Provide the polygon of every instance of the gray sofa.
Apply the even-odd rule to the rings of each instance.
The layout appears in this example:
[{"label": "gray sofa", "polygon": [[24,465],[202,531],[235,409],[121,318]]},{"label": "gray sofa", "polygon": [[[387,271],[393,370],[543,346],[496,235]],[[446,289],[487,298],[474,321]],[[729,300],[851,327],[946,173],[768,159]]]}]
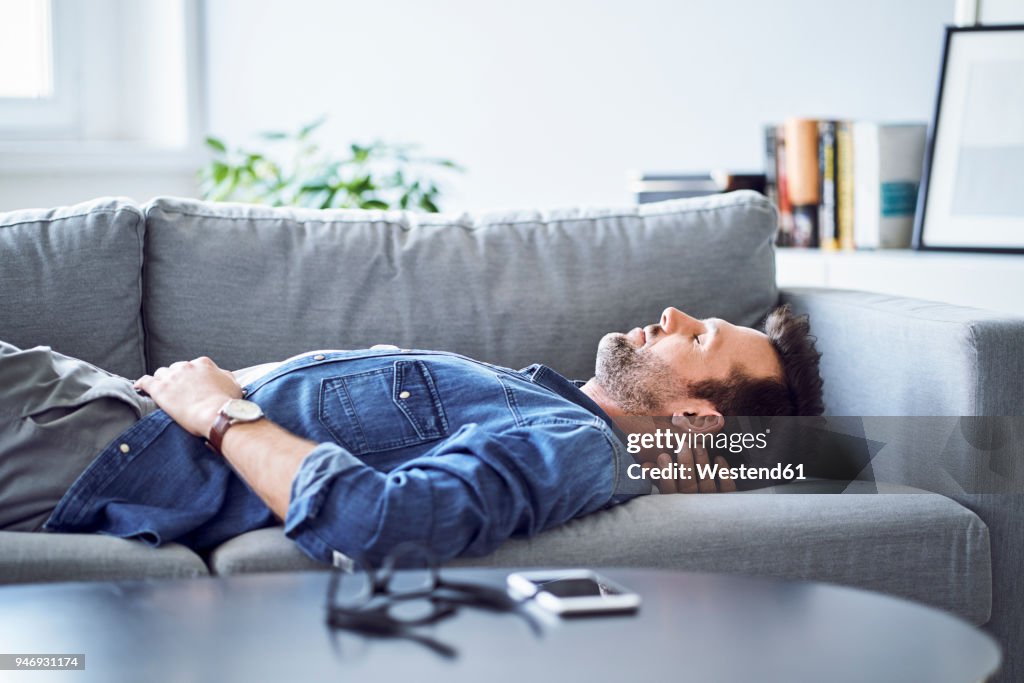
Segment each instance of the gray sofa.
[{"label": "gray sofa", "polygon": [[[441,216],[380,212],[290,210],[161,198],[143,206],[114,198],[53,210],[27,210],[0,215],[0,338],[23,347],[45,344],[131,378],[178,360],[206,355],[232,370],[316,348],[357,348],[379,343],[450,350],[515,368],[542,361],[570,377],[590,377],[597,342],[604,333],[654,322],[666,305],[751,326],[781,300],[810,315],[823,357],[827,410],[830,415],[879,416],[857,421],[858,437],[874,445],[868,473],[838,488],[814,482],[722,496],[647,496],[528,539],[513,539],[488,558],[460,558],[452,564],[644,566],[810,579],[866,588],[933,604],[990,629],[1006,650],[1005,680],[1023,680],[1024,603],[1024,496],[1020,495],[1021,432],[978,448],[977,427],[955,416],[1020,416],[1024,402],[1024,321],[974,309],[849,291],[776,289],[772,241],[777,215],[760,194],[742,192],[631,208]],[[174,544],[155,550],[134,541],[104,537],[0,532],[0,583],[192,576],[316,568],[276,527],[247,533],[200,555]],[[995,430],[1016,429],[1013,419]]]}]

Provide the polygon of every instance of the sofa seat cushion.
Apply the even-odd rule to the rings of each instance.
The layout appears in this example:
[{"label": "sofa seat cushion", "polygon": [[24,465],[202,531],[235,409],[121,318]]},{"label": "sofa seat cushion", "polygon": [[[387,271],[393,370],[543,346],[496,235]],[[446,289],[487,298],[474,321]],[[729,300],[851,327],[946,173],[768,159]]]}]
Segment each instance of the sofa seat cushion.
[{"label": "sofa seat cushion", "polygon": [[[916,600],[954,612],[979,625],[988,621],[991,605],[991,562],[987,527],[975,514],[946,497],[906,487],[887,487],[884,494],[825,494],[773,495],[762,493],[723,495],[651,495],[578,519],[530,539],[512,539],[488,557],[455,559],[450,566],[607,566],[642,567],[756,575],[822,581],[869,589]],[[250,532],[229,541],[212,551],[210,567],[217,574],[323,568],[308,558],[277,527]]]},{"label": "sofa seat cushion", "polygon": [[0,584],[95,580],[115,580],[153,578],[182,578],[208,575],[207,567],[199,556],[183,546],[171,544],[155,549],[140,542],[100,535],[43,533],[0,532]]}]

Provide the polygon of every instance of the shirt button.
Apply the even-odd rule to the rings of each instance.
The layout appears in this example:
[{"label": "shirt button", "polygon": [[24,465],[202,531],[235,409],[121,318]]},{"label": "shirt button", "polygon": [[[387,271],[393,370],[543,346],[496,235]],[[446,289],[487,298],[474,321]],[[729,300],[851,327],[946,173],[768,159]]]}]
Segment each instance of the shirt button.
[{"label": "shirt button", "polygon": [[404,391],[400,392],[399,397],[401,399],[406,399],[410,397],[410,395],[411,395],[409,391]]},{"label": "shirt button", "polygon": [[314,360],[321,361],[325,359],[325,355],[321,354],[318,354],[314,356]]},{"label": "shirt button", "polygon": [[126,443],[121,443],[119,447],[120,452],[124,454],[126,454],[130,452],[130,446]]}]

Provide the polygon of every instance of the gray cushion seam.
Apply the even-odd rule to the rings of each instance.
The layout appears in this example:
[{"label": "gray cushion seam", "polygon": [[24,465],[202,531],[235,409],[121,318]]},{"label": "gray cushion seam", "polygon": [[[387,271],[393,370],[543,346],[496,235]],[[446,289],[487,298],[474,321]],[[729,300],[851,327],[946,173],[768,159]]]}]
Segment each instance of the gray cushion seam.
[{"label": "gray cushion seam", "polygon": [[[477,225],[467,225],[463,223],[419,223],[416,227],[459,227],[469,230],[473,230],[493,226],[528,225],[575,222],[592,222],[609,219],[635,218],[642,219],[710,212],[740,208],[752,208],[760,210],[767,214],[771,212],[765,207],[756,203],[739,203],[715,207],[685,210],[654,214],[619,214],[590,217],[542,219],[523,221],[499,221]],[[313,223],[322,224],[352,224],[381,223],[401,228],[409,228],[401,223],[386,219],[355,218],[351,219],[338,218],[334,219],[291,219],[287,216],[229,216],[221,214],[207,214],[181,211],[160,207],[164,213],[190,217],[238,221],[275,221],[288,220],[301,224]],[[152,208],[147,207],[147,217]]]},{"label": "gray cushion seam", "polygon": [[137,313],[136,330],[139,337],[139,346],[138,351],[143,375],[148,371],[146,348],[147,340],[145,331],[142,308],[145,300],[145,295],[142,271],[144,264],[144,240],[145,218],[141,211],[138,211],[135,229],[138,245],[138,260],[139,266],[136,281],[139,298],[139,307]]},{"label": "gray cushion seam", "polygon": [[106,214],[114,214],[124,211],[134,212],[136,216],[141,218],[143,214],[135,207],[129,206],[126,206],[115,209],[98,209],[92,210],[82,213],[72,215],[21,221],[12,223],[0,224],[0,228],[15,227],[21,225],[27,225],[47,223],[83,217],[101,213]]}]

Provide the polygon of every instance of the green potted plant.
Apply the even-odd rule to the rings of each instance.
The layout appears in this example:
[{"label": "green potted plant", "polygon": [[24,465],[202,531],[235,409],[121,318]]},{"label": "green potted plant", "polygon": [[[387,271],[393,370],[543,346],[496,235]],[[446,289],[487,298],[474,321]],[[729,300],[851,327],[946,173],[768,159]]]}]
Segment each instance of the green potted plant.
[{"label": "green potted plant", "polygon": [[414,145],[392,144],[376,141],[366,145],[353,143],[341,151],[323,147],[314,136],[326,119],[321,118],[292,133],[275,131],[259,134],[265,145],[258,149],[231,147],[220,138],[210,136],[204,140],[213,157],[198,172],[203,199],[217,201],[233,201],[280,206],[298,206],[314,208],[409,209],[437,213],[441,191],[437,174],[464,170],[451,160],[418,156]]}]

